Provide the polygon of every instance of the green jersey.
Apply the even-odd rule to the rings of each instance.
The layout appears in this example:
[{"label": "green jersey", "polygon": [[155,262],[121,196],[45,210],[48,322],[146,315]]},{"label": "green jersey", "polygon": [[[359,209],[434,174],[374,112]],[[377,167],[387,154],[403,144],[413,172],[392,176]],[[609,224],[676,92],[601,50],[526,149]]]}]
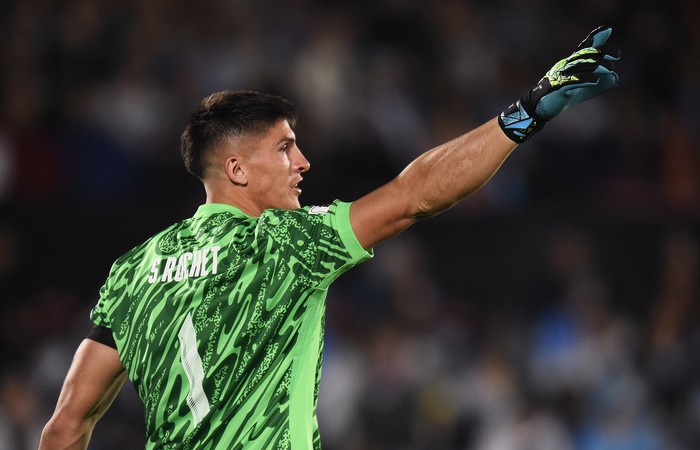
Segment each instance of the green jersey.
[{"label": "green jersey", "polygon": [[286,210],[267,210],[258,218],[250,217],[230,205],[208,204],[201,206],[193,217],[172,226],[122,256],[114,264],[91,316],[94,324],[111,329],[119,356],[145,407],[147,449],[301,449],[320,448],[316,411],[322,352],[326,294],[329,284],[347,269],[372,256],[358,242],[349,223],[349,203],[336,201],[329,206]]}]

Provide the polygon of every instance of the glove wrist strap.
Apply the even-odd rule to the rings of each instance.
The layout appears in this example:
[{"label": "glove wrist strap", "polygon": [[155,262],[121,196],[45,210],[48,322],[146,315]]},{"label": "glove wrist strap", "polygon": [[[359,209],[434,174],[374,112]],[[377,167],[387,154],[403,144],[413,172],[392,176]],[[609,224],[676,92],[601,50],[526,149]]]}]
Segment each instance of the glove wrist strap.
[{"label": "glove wrist strap", "polygon": [[543,128],[546,122],[537,117],[532,109],[528,107],[528,102],[523,97],[516,102],[504,110],[498,117],[498,122],[501,128],[508,138],[519,144],[525,141]]}]

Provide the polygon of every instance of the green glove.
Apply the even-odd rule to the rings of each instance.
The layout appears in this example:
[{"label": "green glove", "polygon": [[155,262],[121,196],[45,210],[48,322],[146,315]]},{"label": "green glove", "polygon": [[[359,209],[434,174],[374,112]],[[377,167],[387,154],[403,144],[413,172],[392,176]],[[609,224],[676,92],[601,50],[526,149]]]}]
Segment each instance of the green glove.
[{"label": "green glove", "polygon": [[621,51],[604,45],[613,31],[610,27],[600,26],[591,32],[572,55],[556,63],[537,84],[524,96],[501,113],[498,118],[499,124],[507,136],[516,143],[522,143],[538,131],[544,127],[545,123],[573,106],[614,88],[618,83],[618,76],[614,71],[613,61],[620,59]]}]

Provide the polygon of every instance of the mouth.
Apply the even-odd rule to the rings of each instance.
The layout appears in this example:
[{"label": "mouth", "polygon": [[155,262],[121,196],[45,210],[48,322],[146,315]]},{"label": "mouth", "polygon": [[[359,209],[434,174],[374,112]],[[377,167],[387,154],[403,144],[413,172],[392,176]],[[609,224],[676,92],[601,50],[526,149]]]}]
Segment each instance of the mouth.
[{"label": "mouth", "polygon": [[299,179],[296,183],[291,186],[291,189],[299,194],[301,194],[302,191],[300,187],[299,186],[302,180],[303,179]]}]

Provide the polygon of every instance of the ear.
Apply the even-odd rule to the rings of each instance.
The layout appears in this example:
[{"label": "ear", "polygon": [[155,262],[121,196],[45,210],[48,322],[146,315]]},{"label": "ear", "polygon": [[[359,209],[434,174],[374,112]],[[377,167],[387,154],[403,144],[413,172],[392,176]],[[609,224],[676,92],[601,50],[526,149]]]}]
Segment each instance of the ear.
[{"label": "ear", "polygon": [[226,175],[230,182],[236,185],[240,186],[244,186],[248,184],[247,174],[242,165],[239,156],[229,156],[225,161],[225,171]]}]

